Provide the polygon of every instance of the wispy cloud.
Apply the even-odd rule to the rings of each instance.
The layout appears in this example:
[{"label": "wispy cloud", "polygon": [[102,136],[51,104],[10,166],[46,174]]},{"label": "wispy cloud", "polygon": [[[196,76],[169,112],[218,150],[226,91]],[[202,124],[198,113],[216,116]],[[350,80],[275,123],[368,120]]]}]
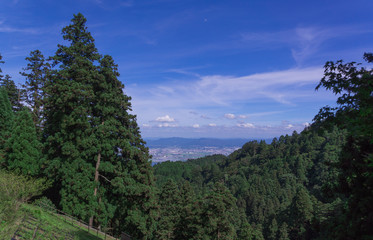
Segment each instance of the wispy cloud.
[{"label": "wispy cloud", "polygon": [[239,123],[238,122],[237,127],[248,128],[255,128],[254,124],[250,123]]},{"label": "wispy cloud", "polygon": [[6,26],[2,26],[2,24],[0,24],[0,32],[3,33],[18,33],[35,34],[41,34],[42,32],[42,31],[38,29],[28,28],[19,28]]},{"label": "wispy cloud", "polygon": [[[277,111],[269,107],[268,111],[248,110],[244,108],[236,109],[237,106],[249,105],[254,106],[259,102],[276,106],[283,105],[285,109],[294,107],[301,102],[315,102],[315,95],[314,88],[323,75],[323,69],[319,67],[297,68],[280,71],[253,74],[244,76],[202,75],[197,78],[193,77],[178,81],[174,80],[166,83],[127,86],[126,93],[132,97],[133,108],[142,123],[151,123],[157,122],[156,127],[176,127],[173,123],[177,121],[171,116],[177,116],[178,127],[199,124],[201,129],[205,126],[211,128],[211,119],[217,124],[230,124],[238,128],[250,128],[252,123],[258,130],[258,121],[265,118],[269,122],[274,122],[272,115],[280,115],[287,111],[282,108]],[[233,123],[232,120],[243,120],[248,118],[250,122],[243,122]],[[319,95],[318,102],[326,95]],[[290,123],[281,126],[284,130]],[[307,119],[299,119],[303,122]]]},{"label": "wispy cloud", "polygon": [[[228,126],[218,125],[214,123],[212,123],[205,125],[195,124],[187,126],[157,126],[159,125],[142,127],[142,131],[146,136],[151,137],[169,137],[178,136],[181,134],[185,137],[218,137],[220,138],[226,136],[230,138],[234,137],[245,138],[268,138],[277,137],[283,134],[290,134],[294,131],[300,132],[304,129],[305,125],[301,124],[294,124],[290,127],[291,124],[287,125],[275,125],[271,126],[267,125],[255,125],[251,123],[240,123],[232,126]],[[162,128],[162,131],[159,129]]]},{"label": "wispy cloud", "polygon": [[298,27],[291,29],[281,31],[267,32],[257,32],[245,33],[241,35],[241,40],[249,46],[256,48],[260,48],[271,49],[285,46],[289,48],[294,59],[298,64],[302,64],[306,59],[315,54],[320,50],[323,43],[336,38],[349,36],[362,34],[372,32],[371,27],[361,26],[326,27],[309,26],[307,27]]}]

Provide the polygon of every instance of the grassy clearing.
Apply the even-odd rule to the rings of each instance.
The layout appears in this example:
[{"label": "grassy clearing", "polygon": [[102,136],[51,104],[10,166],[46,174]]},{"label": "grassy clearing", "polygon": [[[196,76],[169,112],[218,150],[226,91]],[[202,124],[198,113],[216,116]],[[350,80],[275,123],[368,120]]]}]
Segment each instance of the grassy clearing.
[{"label": "grassy clearing", "polygon": [[63,218],[50,213],[44,210],[39,207],[28,204],[23,204],[17,213],[17,215],[12,222],[2,222],[0,226],[0,239],[9,240],[17,229],[22,220],[25,215],[30,216],[36,219],[38,227],[43,230],[38,230],[37,236],[41,239],[50,239],[52,234],[61,238],[65,236],[66,234],[70,234],[74,236],[73,240],[96,240],[105,239],[103,235],[96,236],[97,232],[92,232],[92,229],[89,234],[85,228],[74,225],[70,222],[66,222]]}]

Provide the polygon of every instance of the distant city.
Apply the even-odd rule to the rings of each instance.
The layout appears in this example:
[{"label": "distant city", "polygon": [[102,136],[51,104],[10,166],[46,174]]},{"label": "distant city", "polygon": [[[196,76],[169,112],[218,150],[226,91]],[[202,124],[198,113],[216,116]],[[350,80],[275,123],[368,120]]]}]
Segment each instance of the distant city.
[{"label": "distant city", "polygon": [[[194,159],[202,157],[209,155],[217,154],[228,155],[238,149],[242,147],[242,145],[249,141],[256,140],[254,139],[224,139],[202,138],[198,139],[180,138],[162,138],[160,139],[145,139],[149,148],[150,153],[152,156],[152,162],[157,163],[165,161],[185,161],[189,159]],[[266,142],[271,140],[265,139]]]}]

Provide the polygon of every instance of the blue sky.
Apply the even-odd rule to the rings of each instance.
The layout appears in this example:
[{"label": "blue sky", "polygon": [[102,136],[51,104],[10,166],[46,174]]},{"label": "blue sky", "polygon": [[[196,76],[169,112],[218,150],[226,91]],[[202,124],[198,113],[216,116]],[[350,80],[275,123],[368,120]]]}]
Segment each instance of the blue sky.
[{"label": "blue sky", "polygon": [[53,55],[57,48],[57,44],[64,44],[60,30],[69,23],[75,13],[82,12],[88,20],[87,25],[95,40],[99,53],[111,55],[119,66],[120,79],[125,85],[125,93],[132,97],[133,110],[144,137],[170,137],[267,138],[302,130],[313,118],[322,106],[335,104],[336,96],[322,90],[315,93],[315,87],[322,77],[324,62],[331,60],[362,61],[363,52],[373,52],[373,22],[371,13],[373,1],[367,0],[347,1],[343,0],[301,1],[243,1],[159,0],[147,1],[115,0],[111,1],[97,0],[52,1],[48,0],[0,0],[0,51],[6,63],[0,67],[18,83],[25,81],[18,73],[27,64],[24,59],[33,50],[40,49],[45,56]]}]

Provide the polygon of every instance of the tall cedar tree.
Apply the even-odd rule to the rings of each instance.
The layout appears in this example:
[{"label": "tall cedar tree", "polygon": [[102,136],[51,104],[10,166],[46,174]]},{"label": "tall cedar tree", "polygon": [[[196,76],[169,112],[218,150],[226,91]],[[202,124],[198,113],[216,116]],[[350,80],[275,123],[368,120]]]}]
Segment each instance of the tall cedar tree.
[{"label": "tall cedar tree", "polygon": [[162,240],[166,240],[175,239],[175,228],[177,223],[179,222],[180,216],[179,216],[181,208],[181,198],[179,189],[175,182],[170,178],[162,188],[159,198],[159,205],[160,209],[159,218],[157,226],[156,239]]},{"label": "tall cedar tree", "polygon": [[70,42],[70,46],[59,45],[53,60],[53,65],[58,66],[58,70],[53,70],[45,88],[45,122],[44,126],[45,150],[48,157],[48,168],[47,172],[51,178],[56,180],[54,187],[60,194],[60,205],[64,211],[86,220],[95,213],[97,202],[93,195],[95,184],[94,185],[95,163],[97,151],[95,147],[96,141],[92,125],[94,121],[93,117],[92,104],[95,98],[92,84],[99,78],[97,68],[94,64],[100,57],[94,44],[94,40],[85,25],[86,20],[82,14],[78,14],[72,19],[72,23],[62,29],[63,39]]},{"label": "tall cedar tree", "polygon": [[201,219],[202,205],[202,201],[198,200],[195,195],[194,191],[190,185],[189,181],[184,181],[180,188],[180,194],[181,198],[180,205],[181,209],[179,214],[180,218],[175,227],[176,227],[175,232],[174,230],[175,239],[203,239],[204,235],[203,223]]},{"label": "tall cedar tree", "polygon": [[[128,232],[137,239],[149,239],[154,231],[155,224],[154,220],[155,216],[155,203],[154,180],[148,149],[141,137],[139,128],[136,122],[136,116],[129,113],[131,110],[130,97],[123,94],[123,84],[116,78],[120,75],[117,71],[117,66],[110,56],[105,56],[100,60],[99,75],[103,79],[93,86],[96,94],[95,103],[93,111],[96,141],[97,156],[96,167],[96,175],[103,176],[98,180],[96,177],[96,186],[103,186],[97,189],[113,189],[106,193],[106,198],[111,206],[116,206],[116,210],[113,218],[111,222],[113,228],[119,232],[124,231]],[[96,196],[100,199],[101,195]]]},{"label": "tall cedar tree", "polygon": [[208,236],[212,239],[220,240],[225,239],[225,240],[232,239],[232,240],[236,238],[236,234],[233,223],[234,219],[233,213],[236,206],[235,202],[236,200],[225,186],[220,182],[216,182],[212,190],[209,194],[205,196],[204,200],[203,217],[205,224],[204,226]]},{"label": "tall cedar tree", "polygon": [[6,151],[5,144],[8,139],[9,139],[11,131],[13,124],[14,114],[12,111],[11,105],[6,91],[4,88],[0,87],[0,168],[6,167],[5,162],[5,149]]},{"label": "tall cedar tree", "polygon": [[[46,86],[45,123],[46,150],[50,160],[49,165],[49,171],[52,176],[56,175],[61,184],[54,186],[60,190],[62,208],[66,211],[90,221],[90,223],[105,227],[108,225],[118,234],[125,230],[138,239],[148,239],[154,229],[154,218],[153,213],[154,205],[153,178],[148,151],[140,135],[135,116],[130,114],[131,109],[130,98],[123,94],[123,86],[118,79],[117,67],[110,56],[106,56],[101,59],[94,44],[94,40],[85,25],[86,20],[82,14],[76,14],[72,20],[72,24],[66,27],[62,31],[64,39],[71,42],[70,46],[60,46],[53,59],[60,69],[52,72],[51,77]],[[99,66],[94,65],[99,62]]]},{"label": "tall cedar tree", "polygon": [[[343,222],[345,233],[339,238],[350,239],[367,239],[373,235],[373,205],[371,204],[373,200],[373,68],[360,67],[355,62],[345,63],[341,60],[334,62],[326,62],[325,67],[324,76],[320,82],[316,89],[323,87],[339,96],[337,100],[338,106],[333,108],[327,106],[321,109],[319,113],[315,118],[315,124],[317,125],[330,123],[339,127],[346,129],[348,133],[347,142],[340,157],[338,166],[341,171],[340,177],[339,192],[345,194],[348,199],[348,209]],[[365,53],[364,58],[369,64],[373,63],[373,53]]]},{"label": "tall cedar tree", "polygon": [[[0,67],[0,83],[0,87],[3,87],[6,91],[12,107],[13,111],[17,111],[21,109],[22,108],[22,104],[21,103],[23,99],[23,92],[22,90],[17,88],[14,82],[8,74],[5,75],[5,76],[1,74],[2,73],[2,69]],[[2,57],[0,53],[0,64],[3,64]]]},{"label": "tall cedar tree", "polygon": [[24,109],[16,113],[16,115],[10,138],[6,141],[5,146],[5,162],[6,166],[9,170],[13,170],[27,176],[32,176],[34,177],[40,175],[42,167],[43,161],[41,150],[42,146],[37,137],[36,130],[30,114],[29,109],[25,108]]},{"label": "tall cedar tree", "polygon": [[48,75],[50,71],[50,65],[45,59],[43,55],[38,49],[34,51],[30,52],[30,56],[25,58],[28,62],[27,67],[22,69],[24,72],[19,73],[25,77],[26,77],[26,81],[23,87],[25,91],[25,101],[32,111],[32,118],[37,130],[38,134],[40,134],[42,130],[42,113],[44,102],[44,88]]}]

